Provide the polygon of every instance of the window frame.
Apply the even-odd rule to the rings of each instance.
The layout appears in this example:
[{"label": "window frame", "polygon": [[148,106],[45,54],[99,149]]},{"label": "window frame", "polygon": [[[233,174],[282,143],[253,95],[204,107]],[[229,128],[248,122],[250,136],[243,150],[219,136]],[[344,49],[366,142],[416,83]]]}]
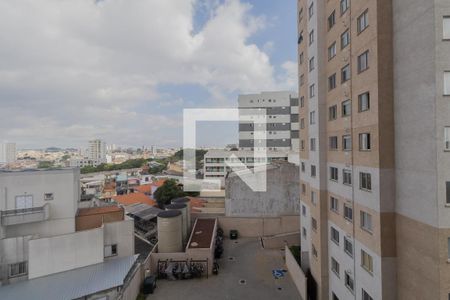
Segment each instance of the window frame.
[{"label": "window frame", "polygon": [[[370,92],[368,91],[358,95],[358,112],[362,112],[369,111],[370,109]],[[366,101],[366,105],[367,106],[363,107],[363,99],[367,99]],[[366,109],[363,109],[364,108]]]},{"label": "window frame", "polygon": [[[370,192],[372,190],[371,179],[371,174],[369,173],[364,172],[360,172],[359,175],[360,175],[360,179],[359,186],[361,190],[368,191]],[[365,182],[365,186],[363,186],[363,182]]]},{"label": "window frame", "polygon": [[[369,20],[368,9],[367,9],[359,15],[357,19],[357,33],[360,34],[366,30],[369,26]],[[361,27],[361,20],[364,20],[364,27]]]},{"label": "window frame", "polygon": [[[345,203],[344,204],[343,215],[345,220],[346,220],[353,223],[353,207],[350,206]],[[351,218],[348,217],[348,212],[352,213],[351,214]]]},{"label": "window frame", "polygon": [[352,149],[352,139],[350,134],[347,134],[342,136],[342,150],[345,151],[351,151]]},{"label": "window frame", "polygon": [[[348,100],[344,100],[341,104],[341,113],[342,117],[347,117],[351,116],[352,112],[352,104],[350,99],[346,99]],[[346,110],[345,108],[347,105],[348,103],[349,111],[348,109],[348,114],[346,114]]]},{"label": "window frame", "polygon": [[[373,258],[372,256],[362,249],[361,250],[361,267],[368,272],[368,273],[373,274]],[[366,265],[366,262],[365,258],[367,258],[367,261],[368,265]]]},{"label": "window frame", "polygon": [[364,133],[359,133],[359,151],[367,151],[367,152],[372,150],[371,133],[369,132],[362,132]]},{"label": "window frame", "polygon": [[[358,74],[362,73],[369,69],[369,50],[367,50],[365,51],[357,57],[357,62]],[[365,64],[364,69],[363,66],[363,61]]]},{"label": "window frame", "polygon": [[[350,64],[348,64],[341,68],[341,84],[342,84],[350,80],[351,79],[351,75]],[[346,77],[345,74],[348,74]]]},{"label": "window frame", "polygon": [[[341,36],[341,50],[345,49],[350,43],[350,32],[348,28],[347,30],[342,33]],[[344,45],[343,41],[345,40],[343,39],[344,35],[347,39],[344,41],[348,42]]]}]

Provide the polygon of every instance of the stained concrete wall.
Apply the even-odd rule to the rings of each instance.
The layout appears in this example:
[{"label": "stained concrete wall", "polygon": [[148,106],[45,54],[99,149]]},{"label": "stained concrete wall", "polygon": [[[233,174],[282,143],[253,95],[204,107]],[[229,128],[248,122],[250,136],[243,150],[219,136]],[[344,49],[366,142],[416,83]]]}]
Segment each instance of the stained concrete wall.
[{"label": "stained concrete wall", "polygon": [[233,174],[227,178],[225,184],[225,212],[226,216],[235,217],[274,217],[278,216],[299,214],[299,166],[286,162],[275,162],[268,167],[267,174],[267,192],[255,192],[242,180],[240,176],[254,176],[253,173],[238,176]]}]

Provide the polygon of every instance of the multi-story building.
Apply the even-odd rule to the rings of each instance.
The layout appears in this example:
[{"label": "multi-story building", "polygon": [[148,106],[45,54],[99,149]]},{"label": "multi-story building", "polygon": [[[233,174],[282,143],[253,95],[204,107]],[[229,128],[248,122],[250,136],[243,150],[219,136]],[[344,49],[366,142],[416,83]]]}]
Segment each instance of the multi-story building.
[{"label": "multi-story building", "polygon": [[106,143],[103,141],[99,139],[95,139],[95,140],[89,140],[88,157],[89,159],[94,160],[106,162]]},{"label": "multi-story building", "polygon": [[266,139],[265,143],[261,143],[261,141],[254,138],[255,129],[252,122],[244,121],[240,121],[239,126],[239,150],[253,150],[258,147],[259,142],[266,147],[260,147],[272,151],[298,151],[299,145],[299,141],[298,136],[299,132],[298,109],[298,97],[294,92],[280,91],[276,92],[264,92],[257,94],[239,95],[238,100],[239,112],[244,115],[246,110],[265,109],[267,118]]},{"label": "multi-story building", "polygon": [[450,211],[448,207],[450,200],[450,108],[448,101],[450,88],[450,2],[443,0],[362,0],[358,1],[342,0],[298,0],[298,28],[300,152],[301,252],[301,265],[306,274],[310,273],[307,293],[314,299],[448,299],[450,291]]},{"label": "multi-story building", "polygon": [[[80,178],[79,169],[59,169],[61,170],[5,171],[0,171],[0,298],[5,299],[21,290],[48,284],[70,278],[77,278],[73,272],[88,273],[87,267],[105,263],[114,258],[129,258],[129,261],[134,261],[134,221],[124,215],[123,209],[115,206],[85,208],[79,209],[80,193]],[[43,291],[38,290],[35,299],[54,299],[40,296]],[[123,281],[129,269],[120,271],[123,277],[118,279]],[[100,289],[91,292],[102,292]],[[74,281],[73,285],[80,284]],[[95,277],[95,274],[88,274]],[[21,299],[18,295],[16,299]]]},{"label": "multi-story building", "polygon": [[14,143],[3,143],[1,144],[0,145],[0,164],[4,164],[11,163],[15,161],[16,161],[16,144]]}]

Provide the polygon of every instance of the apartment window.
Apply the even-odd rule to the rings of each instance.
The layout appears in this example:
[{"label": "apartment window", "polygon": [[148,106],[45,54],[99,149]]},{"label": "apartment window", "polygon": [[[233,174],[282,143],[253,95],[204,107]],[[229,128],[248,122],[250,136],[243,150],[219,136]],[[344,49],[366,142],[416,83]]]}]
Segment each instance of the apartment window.
[{"label": "apartment window", "polygon": [[353,292],[354,288],[354,281],[351,275],[346,271],[345,274],[345,284],[347,288]]},{"label": "apartment window", "polygon": [[301,74],[300,76],[299,83],[300,81],[300,86],[303,86],[304,84],[304,74]]},{"label": "apartment window", "polygon": [[304,129],[305,127],[305,125],[304,118],[301,118],[300,123],[300,129]]},{"label": "apartment window", "polygon": [[335,11],[333,11],[328,18],[328,30],[330,30],[335,24],[336,20],[335,15]]},{"label": "apartment window", "polygon": [[309,90],[309,97],[312,98],[315,96],[315,84],[311,84],[313,85],[310,85]]},{"label": "apartment window", "polygon": [[450,16],[444,16],[443,21],[443,39],[446,40],[450,40]]},{"label": "apartment window", "polygon": [[359,134],[359,147],[360,151],[367,151],[371,150],[371,137],[370,133],[363,133]]},{"label": "apartment window", "polygon": [[52,193],[44,193],[44,201],[50,201],[54,199],[54,194]]},{"label": "apartment window", "polygon": [[334,74],[328,77],[328,89],[329,91],[334,89],[335,87],[336,89],[336,74]]},{"label": "apartment window", "polygon": [[351,170],[347,169],[343,169],[342,173],[343,177],[343,184],[347,185],[351,185],[352,183],[352,174]]},{"label": "apartment window", "polygon": [[339,208],[338,199],[334,197],[331,196],[330,199],[330,210],[331,210],[337,213],[339,212]]},{"label": "apartment window", "polygon": [[310,151],[316,151],[316,140],[315,138],[311,138],[310,141]]},{"label": "apartment window", "polygon": [[17,209],[21,209],[32,208],[33,206],[33,195],[20,195],[15,197],[15,208]]},{"label": "apartment window", "polygon": [[307,235],[306,228],[304,227],[302,227],[302,234],[303,238],[305,238],[306,240]]},{"label": "apartment window", "polygon": [[311,226],[314,231],[317,231],[317,223],[316,219],[312,217],[311,220]]},{"label": "apartment window", "polygon": [[373,272],[373,258],[368,253],[361,249],[361,266],[367,271],[371,273]]},{"label": "apartment window", "polygon": [[338,262],[332,257],[331,258],[331,268],[334,273],[339,277],[340,276],[339,273],[339,267],[340,267]]},{"label": "apartment window", "polygon": [[450,238],[448,238],[448,259],[450,259]]},{"label": "apartment window", "polygon": [[363,288],[362,291],[362,300],[373,300],[373,299]]},{"label": "apartment window", "polygon": [[108,245],[104,247],[104,255],[105,259],[107,257],[116,256],[117,254],[117,244],[112,244],[114,245]]},{"label": "apartment window", "polygon": [[329,107],[329,118],[330,122],[332,120],[336,120],[337,118],[337,105],[332,105],[334,106]]},{"label": "apartment window", "polygon": [[344,237],[344,251],[351,257],[353,257],[353,245],[351,240],[346,237]]},{"label": "apartment window", "polygon": [[341,15],[345,13],[348,10],[349,6],[349,1],[351,0],[341,0],[340,3],[340,5]]},{"label": "apartment window", "polygon": [[446,182],[446,203],[449,204],[450,204],[450,182]]},{"label": "apartment window", "polygon": [[351,114],[351,100],[347,100],[342,102],[342,116],[345,117],[350,116]]},{"label": "apartment window", "polygon": [[312,204],[316,205],[317,203],[316,193],[313,191],[311,191],[311,200]]},{"label": "apartment window", "polygon": [[357,20],[357,32],[360,33],[365,30],[368,26],[368,10],[367,10],[359,16]]},{"label": "apartment window", "polygon": [[450,71],[445,71],[444,74],[444,95],[450,95]]},{"label": "apartment window", "polygon": [[302,194],[305,194],[306,192],[306,185],[304,184],[302,184]]},{"label": "apartment window", "polygon": [[306,206],[302,205],[302,215],[305,216],[306,216]]},{"label": "apartment window", "polygon": [[338,246],[339,244],[339,231],[337,230],[333,227],[331,227],[331,240],[337,244]]},{"label": "apartment window", "polygon": [[337,181],[338,181],[338,168],[334,167],[330,167],[330,180]]},{"label": "apartment window", "polygon": [[310,112],[310,123],[311,125],[315,124],[315,111],[311,111],[313,112]]},{"label": "apartment window", "polygon": [[345,31],[341,36],[341,49],[343,49],[349,45],[350,41],[350,34],[349,30]]},{"label": "apartment window", "polygon": [[371,232],[372,232],[372,217],[369,213],[362,211],[360,211],[360,227],[364,230]]},{"label": "apartment window", "polygon": [[300,107],[304,107],[304,96],[301,96],[300,101]]},{"label": "apartment window", "polygon": [[342,141],[343,145],[342,146],[344,151],[350,151],[352,149],[352,145],[351,136],[349,135],[345,135],[342,137]]},{"label": "apartment window", "polygon": [[298,16],[298,22],[300,23],[302,21],[303,17],[303,9],[304,8],[300,9]]},{"label": "apartment window", "polygon": [[314,30],[312,30],[309,34],[309,45],[312,45],[314,41]]},{"label": "apartment window", "polygon": [[303,51],[301,54],[300,52],[299,59],[299,64],[302,65],[303,64],[304,56]]},{"label": "apartment window", "polygon": [[349,221],[352,222],[353,218],[353,211],[352,207],[351,207],[346,204],[344,204],[344,218]]},{"label": "apartment window", "polygon": [[360,73],[368,69],[369,65],[369,51],[367,51],[362,54],[358,56],[358,72]]},{"label": "apartment window", "polygon": [[366,111],[370,109],[370,96],[369,92],[366,92],[358,96],[358,106],[359,112],[361,112]]},{"label": "apartment window", "polygon": [[350,80],[350,67],[351,66],[347,65],[341,69],[341,82],[343,83],[349,80]]},{"label": "apartment window", "polygon": [[309,61],[309,71],[312,72],[310,71],[314,70],[315,66],[315,59],[313,56]]},{"label": "apartment window", "polygon": [[333,291],[332,294],[332,300],[339,300],[339,299]]},{"label": "apartment window", "polygon": [[311,177],[316,177],[316,166],[315,165],[311,165]]},{"label": "apartment window", "polygon": [[328,60],[330,60],[336,56],[336,42],[334,42],[328,49]]},{"label": "apartment window", "polygon": [[314,12],[314,2],[312,2],[308,9],[308,13],[310,20],[312,16],[313,16]]},{"label": "apartment window", "polygon": [[9,278],[23,276],[27,274],[28,272],[28,264],[25,260],[24,262],[12,263],[14,264],[9,264]]},{"label": "apartment window", "polygon": [[371,189],[371,174],[369,173],[360,172],[360,189],[362,189],[370,191]]},{"label": "apartment window", "polygon": [[338,140],[337,136],[333,136],[329,137],[329,149],[334,151],[337,150],[338,150]]},{"label": "apartment window", "polygon": [[304,139],[303,141],[302,139],[300,143],[301,145],[301,150],[304,151],[305,147]]},{"label": "apartment window", "polygon": [[445,127],[444,130],[444,149],[446,150],[450,150],[450,127]]},{"label": "apartment window", "polygon": [[317,258],[318,255],[317,250],[314,245],[313,243],[312,245],[312,252],[313,256]]}]

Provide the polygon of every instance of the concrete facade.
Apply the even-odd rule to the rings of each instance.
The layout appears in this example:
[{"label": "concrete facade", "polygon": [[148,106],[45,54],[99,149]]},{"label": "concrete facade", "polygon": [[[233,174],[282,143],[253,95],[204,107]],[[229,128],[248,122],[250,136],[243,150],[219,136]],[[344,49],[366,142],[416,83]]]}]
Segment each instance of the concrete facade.
[{"label": "concrete facade", "polygon": [[[279,161],[275,161],[267,167],[267,192],[254,192],[242,179],[245,175],[238,176],[232,172],[225,180],[225,215],[232,217],[273,217],[285,215],[299,214],[299,174],[299,170],[298,166],[287,162]],[[247,176],[254,176],[252,172]]]}]

